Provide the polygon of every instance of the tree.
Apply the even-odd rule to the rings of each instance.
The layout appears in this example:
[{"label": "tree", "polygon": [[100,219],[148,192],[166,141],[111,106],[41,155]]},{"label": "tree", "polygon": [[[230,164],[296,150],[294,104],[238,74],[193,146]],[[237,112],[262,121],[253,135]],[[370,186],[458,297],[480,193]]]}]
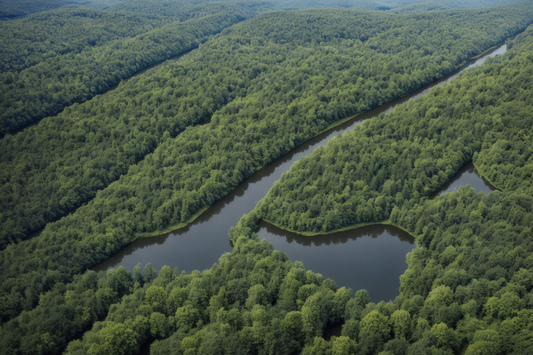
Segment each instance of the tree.
[{"label": "tree", "polygon": [[411,318],[409,312],[402,310],[396,310],[390,317],[390,322],[393,333],[395,338],[400,338],[409,339],[411,334]]},{"label": "tree", "polygon": [[483,354],[490,355],[497,355],[501,354],[501,340],[500,336],[497,331],[490,329],[485,330],[479,330],[475,332],[473,340],[466,350],[465,355],[479,355]]},{"label": "tree", "polygon": [[369,313],[361,320],[360,329],[360,345],[363,353],[367,354],[379,352],[385,342],[389,340],[391,331],[388,317],[387,317],[375,310],[374,310]]},{"label": "tree", "polygon": [[334,355],[355,355],[357,352],[357,343],[353,340],[347,337],[343,336],[334,339],[333,341],[331,354]]},{"label": "tree", "polygon": [[271,299],[270,295],[267,291],[262,284],[258,284],[251,287],[248,291],[248,298],[246,301],[246,307],[251,310],[256,304],[260,305],[265,306],[271,303]]},{"label": "tree", "polygon": [[153,337],[158,338],[166,338],[168,335],[168,321],[164,314],[157,312],[155,312],[151,314],[150,319],[150,332]]},{"label": "tree", "polygon": [[177,309],[175,316],[176,327],[181,328],[185,331],[189,330],[195,326],[199,319],[200,314],[198,310],[193,307],[193,306],[189,304],[184,306]]}]

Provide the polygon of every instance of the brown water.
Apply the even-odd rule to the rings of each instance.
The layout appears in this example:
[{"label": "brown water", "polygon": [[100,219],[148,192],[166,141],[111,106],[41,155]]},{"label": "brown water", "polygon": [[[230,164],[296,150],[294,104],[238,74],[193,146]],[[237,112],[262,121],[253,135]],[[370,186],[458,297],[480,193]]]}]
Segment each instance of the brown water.
[{"label": "brown water", "polygon": [[[355,117],[334,128],[311,139],[272,163],[259,170],[226,196],[214,204],[196,220],[186,227],[163,236],[137,239],[103,262],[91,268],[97,271],[103,271],[111,267],[123,266],[130,270],[138,263],[145,265],[150,261],[157,270],[166,265],[177,266],[180,271],[202,270],[211,267],[223,253],[232,251],[226,234],[230,227],[236,225],[242,215],[251,211],[257,203],[280,177],[282,173],[288,171],[292,164],[338,134],[352,129],[362,121],[390,111],[397,105],[405,103],[426,93],[433,87],[449,81],[461,71],[480,64],[488,57],[506,51],[506,45],[503,45],[479,59],[468,64],[456,72],[406,96]],[[272,242],[276,248],[287,253],[291,259],[304,261],[305,267],[335,280],[338,286],[352,287],[354,291],[362,287],[368,290],[373,300],[392,299],[398,294],[399,277],[406,269],[405,254],[414,248],[414,240],[400,230],[392,227],[370,226],[340,235],[335,234],[314,239],[307,237],[288,236],[275,228],[262,225],[258,232]],[[304,248],[304,253],[311,253],[312,258],[303,260],[304,256],[293,250]]]}]

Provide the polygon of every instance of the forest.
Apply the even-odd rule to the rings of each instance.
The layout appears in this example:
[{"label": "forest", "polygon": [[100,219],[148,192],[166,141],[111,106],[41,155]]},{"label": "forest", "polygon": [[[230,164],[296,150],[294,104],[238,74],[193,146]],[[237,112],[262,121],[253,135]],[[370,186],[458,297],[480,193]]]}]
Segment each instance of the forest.
[{"label": "forest", "polygon": [[[4,251],[0,252],[0,262],[7,267],[0,277],[1,319],[7,320],[36,305],[40,295],[58,282],[69,282],[74,275],[105,259],[136,238],[156,234],[187,222],[258,169],[338,121],[407,93],[447,73],[525,25],[530,17],[524,9],[529,2],[507,7],[509,18],[502,18],[499,11],[456,10],[454,17],[437,13],[401,16],[342,10],[267,13],[230,28],[177,63],[157,68],[152,75],[135,77],[111,93],[69,108],[62,113],[1,141],[2,161],[2,234]],[[47,225],[39,236],[20,242],[24,235],[78,206],[92,196],[96,197],[65,217]],[[461,32],[457,29],[446,32],[430,24],[436,21],[467,27]],[[487,36],[482,23],[494,25],[501,34],[497,38]],[[392,68],[388,73],[381,73],[382,62]],[[464,37],[461,41],[452,41],[459,33]],[[353,22],[354,15],[367,21]],[[262,41],[267,32],[270,41]],[[187,127],[208,120],[206,124]],[[474,15],[476,21],[465,21]]]},{"label": "forest", "polygon": [[484,73],[474,82],[465,74],[447,85],[436,88],[428,95],[434,100],[417,100],[395,108],[390,114],[364,122],[356,129],[331,141],[326,148],[315,150],[312,154],[301,159],[269,192],[262,206],[261,214],[270,222],[286,228],[303,232],[320,233],[358,224],[387,220],[395,209],[428,197],[455,174],[460,166],[471,160],[481,173],[501,190],[531,194],[532,161],[529,139],[531,132],[531,87],[526,58],[516,57],[511,60],[478,69]]},{"label": "forest", "polygon": [[[533,217],[532,99],[533,2],[525,0],[491,8],[456,10],[451,2],[410,4],[372,11],[348,9],[269,11],[302,3],[161,2],[168,12],[141,1],[119,2],[105,10],[81,8],[55,10],[1,23],[1,42],[8,44],[1,62],[5,100],[36,103],[37,111],[29,105],[11,106],[21,110],[1,123],[0,164],[0,354],[132,354],[149,351],[155,354],[469,354],[525,354],[531,352],[533,270],[531,241]],[[507,40],[508,51],[419,98],[364,122],[299,160],[270,190],[264,199],[229,231],[219,230],[220,238],[230,238],[234,250],[221,256],[209,270],[186,272],[171,265],[155,271],[151,264],[98,273],[88,270],[136,238],[154,235],[185,225],[259,169],[340,121],[405,95],[456,70],[472,58],[521,31],[515,39]],[[409,255],[397,299],[373,303],[366,290],[350,290],[308,269],[254,234],[260,220],[309,236],[372,223],[387,223],[403,228],[416,238],[417,246]],[[468,161],[501,191],[477,194],[468,186],[436,198],[429,197]],[[180,53],[181,57],[132,76],[141,70]],[[23,35],[29,27],[43,36],[36,42]],[[7,104],[0,111],[0,119],[8,118]],[[336,337],[329,334],[334,327],[342,329]]]},{"label": "forest", "polygon": [[[4,72],[0,74],[0,134],[10,132],[39,119],[59,113],[66,107],[85,101],[107,90],[133,74],[152,65],[195,48],[208,37],[235,23],[250,17],[254,14],[253,5],[249,7],[241,4],[215,7],[212,14],[189,10],[189,14],[182,14],[183,22],[177,17],[157,19],[128,14],[85,10],[69,10],[51,15],[37,15],[22,20],[13,27],[9,21],[1,32],[14,34],[18,30],[18,36],[8,36],[3,41],[8,43],[12,58],[5,58]],[[77,31],[75,41],[59,42],[57,26],[62,26],[64,33],[70,33],[74,27]],[[42,38],[27,39],[28,25],[22,22],[30,23],[33,31],[44,31]],[[26,46],[30,48],[27,56],[21,57],[18,53]],[[57,46],[48,47],[47,43],[52,37]],[[43,41],[41,46],[33,47],[33,42]],[[115,30],[106,26],[102,29],[109,22],[116,26]],[[199,14],[205,16],[194,19]],[[81,26],[84,30],[77,30]]]},{"label": "forest", "polygon": [[[185,7],[198,5],[213,6],[219,5],[221,2],[228,3],[242,2],[242,0],[215,1],[211,0],[4,0],[0,5],[0,20],[23,17],[35,13],[57,9],[70,8],[80,8],[84,7],[96,9],[151,12],[159,16],[167,16],[166,12],[180,11]],[[462,8],[484,7],[498,5],[512,2],[514,0],[439,0],[432,2],[423,2],[415,0],[378,1],[372,0],[271,0],[262,2],[263,4],[267,3],[275,9],[282,10],[290,10],[310,8],[353,8],[369,10],[387,11],[404,7],[411,9],[417,7],[422,11],[429,11],[437,9]],[[255,0],[244,0],[251,2]]]},{"label": "forest", "polygon": [[[120,85],[118,89],[78,105],[69,106],[65,111],[15,135],[7,135],[0,143],[3,154],[0,160],[2,188],[0,218],[1,248],[25,238],[29,233],[66,214],[94,197],[97,191],[103,191],[100,201],[112,199],[118,210],[109,212],[119,215],[131,209],[111,195],[118,192],[124,200],[141,198],[146,209],[138,210],[145,222],[132,215],[127,218],[136,233],[151,233],[187,222],[200,211],[227,193],[253,172],[336,122],[406,94],[456,69],[466,61],[527,25],[530,20],[529,2],[506,7],[507,17],[502,18],[501,11],[456,10],[453,18],[438,13],[398,16],[367,12],[325,10],[297,13],[273,13],[259,16],[252,22],[232,27],[204,45],[189,57],[153,70],[146,76],[140,76]],[[442,32],[434,22],[460,27]],[[495,26],[495,32],[489,35],[483,28],[488,25]],[[208,125],[185,129],[189,126],[209,121]],[[124,181],[116,181],[122,174]],[[362,21],[353,22],[354,16]]]}]

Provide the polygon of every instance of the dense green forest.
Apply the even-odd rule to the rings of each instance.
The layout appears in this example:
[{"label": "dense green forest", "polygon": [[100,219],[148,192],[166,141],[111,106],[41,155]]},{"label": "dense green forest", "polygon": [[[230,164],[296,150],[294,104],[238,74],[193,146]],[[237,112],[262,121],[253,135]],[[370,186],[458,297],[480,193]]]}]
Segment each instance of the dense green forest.
[{"label": "dense green forest", "polygon": [[[272,6],[250,2],[246,8],[222,4],[211,10],[201,2],[188,4],[189,14],[156,16],[144,25],[140,1],[113,15],[115,19],[140,19],[130,27],[105,30],[98,39],[82,31],[76,34],[80,42],[70,49],[55,44],[64,57],[136,40],[141,49],[164,33],[175,38],[188,30],[200,47],[177,61],[153,69],[120,84],[116,89],[66,108],[62,113],[0,140],[0,268],[0,354],[133,354],[149,344],[153,354],[457,354],[526,354],[532,352],[533,302],[532,230],[533,226],[532,85],[533,25],[508,44],[508,52],[413,101],[363,123],[300,160],[274,186],[256,208],[228,232],[234,248],[208,270],[187,273],[165,266],[157,273],[150,264],[128,271],[122,267],[99,274],[86,269],[106,258],[134,239],[184,224],[260,168],[339,121],[406,94],[453,71],[474,56],[529,25],[533,17],[531,0],[491,9],[419,12],[425,5],[406,7],[406,15],[350,10],[277,11],[232,25]],[[351,291],[293,261],[254,233],[261,219],[301,233],[320,233],[372,222],[390,223],[409,231],[417,240],[417,248],[407,256],[408,269],[401,278],[400,295],[393,301],[374,304],[365,290]],[[433,199],[428,197],[471,159],[480,173],[502,190],[486,195],[466,187]],[[26,58],[47,62],[45,47],[36,47]],[[14,56],[12,74],[23,73],[26,61]],[[26,241],[26,234],[48,223],[41,234]],[[328,329],[342,326],[341,336],[327,336]],[[50,25],[49,38],[61,33]],[[95,10],[60,10],[69,14]]]},{"label": "dense green forest", "polygon": [[420,12],[435,11],[446,10],[450,8],[437,2],[423,2],[421,3],[411,4],[389,10],[389,12],[398,14],[413,13]]},{"label": "dense green forest", "polygon": [[[120,353],[136,353],[143,344],[153,341],[151,354],[204,354],[289,354],[300,351],[304,354],[452,354],[468,343],[467,354],[524,354],[532,351],[530,336],[533,279],[530,238],[533,216],[531,197],[509,193],[476,194],[469,187],[402,210],[395,222],[414,233],[417,229],[417,248],[408,257],[409,268],[401,279],[401,294],[392,302],[373,304],[366,290],[359,290],[355,295],[318,274],[306,270],[301,263],[290,262],[284,253],[277,251],[265,240],[260,242],[253,232],[259,219],[255,211],[243,218],[230,233],[236,244],[233,252],[225,255],[208,271],[177,274],[178,270],[164,267],[157,277],[151,265],[128,272],[123,268],[109,271],[105,277],[90,271],[66,285],[59,283],[42,297],[38,306],[3,325],[0,345],[3,352],[17,354],[57,353],[77,331],[89,329],[81,340],[74,340],[68,345],[67,352],[79,354]],[[342,336],[324,339],[324,329],[342,323]]]},{"label": "dense green forest", "polygon": [[98,9],[104,8],[121,1],[128,1],[126,0],[3,0],[0,4],[0,19],[6,19],[15,18],[35,13],[53,10],[62,7],[74,7],[85,6]]},{"label": "dense green forest", "polygon": [[161,26],[164,22],[159,23],[151,19],[134,14],[115,13],[84,9],[66,9],[42,13],[20,20],[0,23],[0,39],[3,50],[0,66],[0,72],[19,72],[25,68],[33,66],[50,58],[70,53],[78,54],[87,47],[101,46],[110,41],[132,37]]},{"label": "dense green forest", "polygon": [[[136,339],[165,338],[175,322],[176,331],[165,340],[156,341],[151,348],[153,354],[272,353],[289,354],[295,351],[306,354],[452,354],[463,350],[467,354],[524,354],[533,351],[531,340],[533,272],[531,236],[533,225],[533,198],[516,182],[512,192],[476,193],[467,187],[434,199],[417,198],[414,185],[408,188],[414,196],[409,203],[397,204],[390,218],[391,222],[409,231],[417,237],[417,248],[408,257],[408,269],[401,279],[400,295],[392,302],[373,304],[365,290],[358,291],[352,299],[350,292],[308,271],[298,270],[299,264],[288,264],[292,269],[281,277],[283,254],[265,252],[270,245],[265,241],[259,242],[254,232],[268,198],[258,209],[242,219],[230,233],[236,248],[210,270],[201,274],[204,278],[227,279],[219,269],[242,270],[235,264],[245,254],[258,260],[245,280],[249,282],[241,302],[234,302],[229,286],[211,288],[215,281],[203,288],[211,295],[208,306],[195,312],[194,302],[197,296],[189,296],[176,311],[174,319],[158,314],[159,322],[150,318],[150,331],[139,332]],[[531,108],[531,85],[525,74],[530,72],[533,28],[513,41],[508,55],[463,76],[423,98],[402,107],[403,116],[396,111],[374,120],[420,118],[420,107],[440,107],[439,100],[450,100],[456,110],[463,109],[461,117],[473,107],[483,112],[472,118],[478,131],[495,120],[498,129],[485,129],[484,136],[494,142],[519,130],[524,135],[532,129]],[[123,321],[133,332],[140,327],[140,305],[135,313],[126,297],[119,307],[111,311],[105,321],[97,325],[79,341],[72,342],[67,349],[72,352],[107,345],[101,340]],[[325,155],[333,150],[340,156],[339,143],[360,140],[349,133],[332,141],[325,149]],[[322,160],[314,168],[341,177],[351,168],[338,169]],[[340,320],[343,324],[341,336],[324,339],[324,329]],[[413,126],[410,120],[405,126],[410,135],[430,133],[431,124]],[[518,145],[503,147],[509,157],[517,157],[524,148]],[[356,128],[379,141],[383,136],[361,124]],[[170,293],[183,288],[177,280],[167,289],[167,302],[173,300]],[[343,146],[354,161],[365,156],[365,152],[349,150],[349,146]],[[527,170],[528,162],[514,158],[508,163]],[[287,175],[306,175],[299,163]],[[455,90],[463,90],[464,101],[449,95]],[[294,196],[287,196],[285,204],[300,205]],[[498,87],[510,95],[504,97],[491,87]],[[281,179],[277,187],[283,188],[291,181]],[[190,319],[198,320],[196,330],[190,326]],[[490,105],[499,112],[480,110]],[[144,304],[155,304],[145,295]],[[313,178],[302,184],[312,187]],[[427,158],[422,151],[415,158]],[[277,264],[271,263],[273,258],[281,259]],[[509,91],[515,82],[517,91]],[[141,304],[140,291],[136,301]],[[453,126],[450,121],[442,127]],[[433,186],[424,180],[423,185]],[[503,173],[495,169],[498,176]]]},{"label": "dense green forest", "polygon": [[[247,176],[335,122],[406,94],[454,70],[467,60],[527,25],[530,20],[531,3],[524,2],[498,10],[476,11],[469,10],[401,16],[343,10],[263,14],[252,21],[230,28],[204,45],[188,58],[152,71],[147,75],[125,83],[115,91],[69,108],[60,114],[1,141],[0,180],[4,182],[0,192],[1,204],[0,217],[2,248],[82,204],[123,174],[123,180],[103,192],[97,206],[116,199],[113,195],[118,193],[123,200],[138,199],[144,207],[136,210],[123,203],[104,213],[108,219],[135,212],[126,218],[133,233],[150,233],[189,221],[191,217],[230,191]],[[177,134],[186,127],[210,119],[210,124]],[[157,147],[155,153],[137,166],[132,166]],[[495,29],[490,33],[484,30],[487,25]],[[456,26],[446,31],[440,29],[446,26]]]},{"label": "dense green forest", "polygon": [[[463,11],[397,16],[344,10],[291,12],[266,14],[228,29],[185,59],[129,81],[113,92],[73,107],[14,136],[6,136],[1,142],[5,158],[2,164],[2,219],[5,244],[15,240],[12,232],[33,222],[64,205],[66,210],[122,174],[127,173],[97,194],[96,198],[70,215],[48,226],[38,237],[9,246],[0,253],[0,264],[5,267],[0,279],[1,315],[3,320],[11,319],[24,310],[31,310],[38,302],[40,293],[53,288],[54,283],[71,281],[74,275],[101,261],[135,238],[160,231],[191,220],[194,215],[226,194],[253,172],[339,120],[390,100],[448,73],[472,56],[481,52],[525,24],[530,18],[525,2],[507,8],[508,17],[501,17],[501,11]],[[210,119],[209,123],[181,131],[185,126]],[[34,190],[25,197],[20,193],[24,184]],[[496,26],[489,39],[483,26]],[[455,30],[441,31],[446,24],[456,26]],[[137,164],[132,165],[152,150],[156,149]],[[389,73],[380,71],[390,65]]]},{"label": "dense green forest", "polygon": [[[464,74],[449,84],[433,89],[425,100],[417,100],[395,108],[391,114],[364,122],[354,130],[329,142],[327,148],[320,148],[298,162],[269,192],[261,208],[261,215],[267,220],[282,227],[303,232],[320,233],[358,224],[388,220],[397,208],[429,196],[454,175],[463,164],[473,159],[474,164],[480,167],[480,172],[502,190],[531,194],[532,170],[530,139],[533,127],[531,117],[531,83],[527,56],[517,56],[477,69],[474,73]],[[470,79],[474,74],[480,76],[474,81]]]},{"label": "dense green forest", "polygon": [[[216,7],[212,14],[199,18],[194,18],[182,22],[177,19],[169,23],[167,19],[137,19],[138,15],[110,14],[95,11],[73,10],[62,12],[59,16],[67,19],[65,32],[69,34],[69,27],[78,27],[90,22],[87,32],[91,33],[93,24],[96,29],[93,34],[86,36],[81,30],[71,44],[81,50],[57,54],[44,43],[44,47],[50,51],[29,59],[41,61],[37,64],[17,72],[8,71],[0,74],[0,133],[7,133],[38,119],[56,114],[73,103],[85,101],[117,84],[138,71],[158,62],[183,53],[197,46],[208,37],[235,23],[253,16],[256,6],[253,2],[249,7],[241,4]],[[100,35],[106,38],[98,46],[92,36],[97,35],[97,29],[101,26],[92,17],[103,17],[102,23],[109,23],[124,28],[119,35],[129,36],[120,40],[110,40],[114,37]],[[37,55],[42,47],[38,40],[27,41],[24,34],[20,39],[6,38],[12,53],[32,46],[37,41]],[[31,19],[18,21],[14,26],[10,21],[4,26],[9,34],[11,27],[17,27],[21,31],[26,32],[29,23],[34,31],[40,31],[40,26]],[[18,61],[16,54],[12,56],[14,63],[7,58],[5,67],[17,67]],[[57,30],[51,25],[47,35],[52,37]],[[35,17],[46,17],[43,21],[47,22],[46,15],[35,15]],[[83,46],[88,40],[93,46]],[[184,14],[193,18],[195,13]],[[64,47],[64,43],[60,43],[57,47]],[[141,33],[136,36],[135,29]]]},{"label": "dense green forest", "polygon": [[[348,306],[342,334],[357,342],[358,353],[408,354],[431,353],[438,354],[457,353],[462,347],[466,354],[525,354],[533,350],[530,338],[533,312],[533,265],[531,240],[533,224],[532,170],[529,145],[523,142],[533,131],[531,84],[530,78],[533,28],[510,43],[508,53],[432,91],[423,98],[398,107],[390,113],[365,122],[350,132],[329,142],[327,146],[302,159],[278,182],[248,219],[248,234],[255,229],[250,220],[267,219],[287,228],[303,232],[319,232],[370,222],[392,223],[411,232],[417,239],[417,248],[407,256],[408,268],[401,278],[400,295],[390,304],[367,305],[364,311],[350,313]],[[508,193],[475,194],[469,186],[430,201],[426,197],[465,161],[471,160]],[[334,342],[316,338],[301,353],[333,354]],[[239,238],[238,228],[231,237]],[[373,327],[370,333],[366,328],[371,323]]]},{"label": "dense green forest", "polygon": [[[135,11],[148,11],[159,15],[166,16],[165,11],[172,12],[181,7],[202,4],[209,6],[216,5],[220,3],[228,3],[243,2],[241,0],[137,0],[4,0],[0,5],[0,20],[18,17],[59,8],[76,8],[87,7],[97,9]],[[277,9],[289,10],[311,8],[309,7],[320,8],[329,7],[344,8],[353,7],[358,9],[377,10],[389,10],[422,2],[425,0],[400,0],[396,1],[350,0],[271,0],[267,2]],[[511,2],[514,0],[466,0],[462,1],[452,0],[437,0],[436,3],[445,8],[464,8],[494,6]],[[155,10],[152,5],[164,7]]]}]

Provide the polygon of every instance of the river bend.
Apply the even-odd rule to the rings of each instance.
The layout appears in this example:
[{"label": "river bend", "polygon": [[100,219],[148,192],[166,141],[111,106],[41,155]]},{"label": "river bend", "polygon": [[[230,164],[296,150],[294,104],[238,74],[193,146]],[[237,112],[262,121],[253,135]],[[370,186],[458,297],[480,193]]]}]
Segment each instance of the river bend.
[{"label": "river bend", "polygon": [[[106,260],[90,269],[101,271],[122,265],[131,271],[137,263],[144,265],[151,262],[156,270],[165,265],[177,266],[180,271],[202,270],[211,267],[222,254],[232,250],[229,239],[223,237],[232,226],[236,225],[243,214],[249,213],[280,177],[285,172],[298,160],[340,133],[350,130],[363,121],[390,111],[396,106],[417,98],[427,93],[434,87],[450,81],[462,71],[480,65],[489,57],[506,52],[505,44],[469,63],[459,70],[408,95],[355,117],[307,141],[282,157],[264,167],[248,178],[233,191],[210,207],[191,224],[166,235],[137,239]],[[286,252],[291,260],[301,260],[307,268],[333,279],[341,286],[351,287],[354,291],[361,288],[367,289],[374,301],[393,299],[397,295],[400,276],[406,268],[405,255],[416,246],[412,237],[395,227],[376,225],[314,238],[291,234],[262,222],[258,234],[273,243],[276,249]],[[480,191],[490,192],[494,188],[480,179],[472,165],[468,162],[450,182],[437,191],[437,195],[467,183]]]}]

